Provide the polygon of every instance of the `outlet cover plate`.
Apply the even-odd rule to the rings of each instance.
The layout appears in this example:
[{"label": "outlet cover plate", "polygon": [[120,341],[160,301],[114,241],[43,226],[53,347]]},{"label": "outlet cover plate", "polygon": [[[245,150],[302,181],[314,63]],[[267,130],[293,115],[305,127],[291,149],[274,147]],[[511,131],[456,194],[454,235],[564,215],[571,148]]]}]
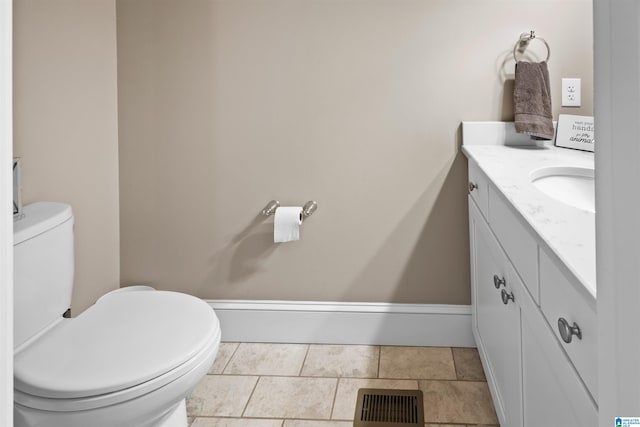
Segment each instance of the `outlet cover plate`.
[{"label": "outlet cover plate", "polygon": [[562,78],[562,107],[581,107],[581,78]]}]

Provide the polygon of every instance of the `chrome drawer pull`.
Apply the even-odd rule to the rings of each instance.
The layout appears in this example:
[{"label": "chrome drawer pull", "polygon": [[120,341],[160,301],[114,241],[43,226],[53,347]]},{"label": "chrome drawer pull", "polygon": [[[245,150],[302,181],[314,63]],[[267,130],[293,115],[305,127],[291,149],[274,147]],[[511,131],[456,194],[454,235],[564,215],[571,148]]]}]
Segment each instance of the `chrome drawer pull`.
[{"label": "chrome drawer pull", "polygon": [[579,339],[582,339],[582,334],[580,329],[575,321],[571,327],[565,318],[558,318],[558,327],[561,337],[565,343],[571,343],[573,334]]},{"label": "chrome drawer pull", "polygon": [[474,183],[470,181],[468,185],[469,191],[470,192],[475,191],[473,190],[479,187]]},{"label": "chrome drawer pull", "polygon": [[506,286],[506,280],[503,278],[505,277],[501,278],[497,275],[494,275],[493,278],[495,288],[499,290],[500,286]]},{"label": "chrome drawer pull", "polygon": [[504,305],[508,304],[509,300],[515,302],[513,292],[508,292],[504,289],[502,289],[501,294],[502,301]]}]

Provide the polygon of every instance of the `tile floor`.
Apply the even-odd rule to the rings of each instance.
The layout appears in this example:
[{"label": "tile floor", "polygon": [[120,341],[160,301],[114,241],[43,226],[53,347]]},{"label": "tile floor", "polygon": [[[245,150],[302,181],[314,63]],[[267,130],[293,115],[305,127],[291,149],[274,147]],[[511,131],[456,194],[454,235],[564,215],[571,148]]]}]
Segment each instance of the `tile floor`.
[{"label": "tile floor", "polygon": [[476,349],[464,348],[336,345],[222,343],[217,358],[208,375],[200,382],[187,401],[187,410],[192,427],[352,427],[358,388],[388,388],[419,389],[423,390],[426,427],[498,426],[498,423],[486,381]]}]

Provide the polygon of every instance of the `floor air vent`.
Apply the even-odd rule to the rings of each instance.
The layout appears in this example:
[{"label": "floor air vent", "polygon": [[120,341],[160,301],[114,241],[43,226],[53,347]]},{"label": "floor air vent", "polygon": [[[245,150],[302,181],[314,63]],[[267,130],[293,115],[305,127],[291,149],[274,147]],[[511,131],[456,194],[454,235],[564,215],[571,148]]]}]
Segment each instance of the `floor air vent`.
[{"label": "floor air vent", "polygon": [[395,427],[424,426],[424,419],[423,396],[421,390],[365,389],[358,390],[356,409],[354,420],[354,427]]}]

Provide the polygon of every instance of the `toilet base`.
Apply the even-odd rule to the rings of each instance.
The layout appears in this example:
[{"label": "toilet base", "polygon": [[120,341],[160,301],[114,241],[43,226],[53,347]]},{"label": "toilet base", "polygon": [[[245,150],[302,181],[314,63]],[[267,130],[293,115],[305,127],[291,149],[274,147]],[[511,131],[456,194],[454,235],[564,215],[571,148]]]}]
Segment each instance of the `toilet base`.
[{"label": "toilet base", "polygon": [[[40,410],[14,403],[14,427],[163,427],[187,427],[186,397],[206,374],[212,365],[218,350],[219,338],[201,353],[207,356],[194,368],[181,377],[160,388],[127,401],[112,405],[92,409],[84,411],[70,411]],[[176,395],[183,397],[177,403],[174,399]]]},{"label": "toilet base", "polygon": [[164,417],[159,421],[156,427],[188,427],[187,419],[186,404],[185,398],[180,403]]},{"label": "toilet base", "polygon": [[[14,412],[14,427],[29,427],[70,426],[59,420],[54,420],[49,417],[51,413],[47,413],[31,410],[27,412],[21,411],[18,407]],[[188,427],[185,398],[183,399],[163,415],[153,417],[156,419],[147,419],[146,427]],[[114,427],[114,424],[106,424],[103,422],[99,422],[95,425]],[[133,427],[140,424],[123,424],[119,423],[118,426],[122,426]],[[85,427],[87,423],[73,423],[72,426],[81,426]]]}]

